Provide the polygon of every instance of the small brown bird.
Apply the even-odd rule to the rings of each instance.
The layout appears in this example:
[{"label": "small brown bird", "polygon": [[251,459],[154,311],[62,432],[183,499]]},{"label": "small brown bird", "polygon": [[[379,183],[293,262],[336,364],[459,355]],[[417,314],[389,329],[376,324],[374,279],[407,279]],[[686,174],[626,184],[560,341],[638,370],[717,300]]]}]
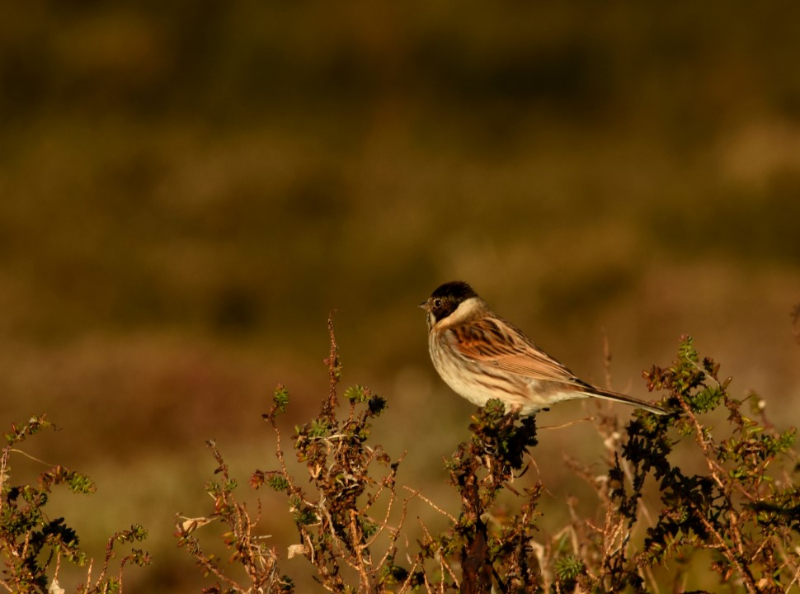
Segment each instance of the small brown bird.
[{"label": "small brown bird", "polygon": [[569,369],[537,347],[523,332],[494,314],[468,283],[455,281],[440,285],[420,307],[426,311],[429,331],[429,351],[434,366],[441,377],[455,392],[478,406],[484,406],[489,399],[497,398],[504,402],[506,409],[518,409],[524,417],[548,409],[550,405],[562,401],[592,397],[623,403],[641,408],[656,414],[666,414],[665,410],[629,396],[595,387],[577,378]]}]

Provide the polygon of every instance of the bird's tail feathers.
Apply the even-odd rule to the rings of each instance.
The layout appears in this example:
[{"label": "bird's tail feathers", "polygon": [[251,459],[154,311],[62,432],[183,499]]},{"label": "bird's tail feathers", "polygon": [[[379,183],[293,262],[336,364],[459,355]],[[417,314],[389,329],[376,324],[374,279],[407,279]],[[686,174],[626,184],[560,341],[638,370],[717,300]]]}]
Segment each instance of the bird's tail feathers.
[{"label": "bird's tail feathers", "polygon": [[616,392],[594,388],[594,390],[590,392],[585,392],[590,396],[600,398],[612,401],[619,402],[643,409],[654,414],[663,415],[668,414],[668,411],[644,401]]}]

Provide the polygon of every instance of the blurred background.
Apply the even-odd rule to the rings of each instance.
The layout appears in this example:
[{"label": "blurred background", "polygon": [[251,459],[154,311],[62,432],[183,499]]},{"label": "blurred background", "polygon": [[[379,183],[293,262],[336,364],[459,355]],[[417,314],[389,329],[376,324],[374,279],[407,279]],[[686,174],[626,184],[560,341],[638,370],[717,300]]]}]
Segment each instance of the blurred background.
[{"label": "blurred background", "polygon": [[[276,382],[287,384],[293,397],[284,435],[313,415],[326,391],[327,315],[333,308],[346,384],[363,383],[390,400],[374,436],[394,456],[409,452],[398,477],[447,509],[457,511],[456,493],[444,485],[443,460],[466,435],[472,407],[443,386],[428,361],[424,314],[415,306],[443,281],[466,279],[498,311],[585,379],[604,385],[603,337],[611,344],[613,388],[650,400],[640,370],[671,363],[681,334],[692,334],[701,353],[718,359],[738,398],[757,390],[780,429],[800,422],[800,348],[793,338],[790,312],[800,300],[800,6],[712,2],[690,5],[411,2],[389,3],[154,1],[118,3],[37,0],[5,6],[0,34],[0,426],[45,412],[61,429],[27,443],[27,453],[89,473],[100,487],[93,497],[58,496],[50,513],[65,513],[92,555],[101,557],[106,536],[137,521],[149,528],[154,565],[128,574],[130,591],[190,591],[205,582],[172,538],[174,513],[196,516],[211,512],[203,487],[215,466],[203,443],[214,437],[243,484],[255,468],[274,468],[272,435],[262,420]],[[602,442],[587,423],[541,432],[535,459],[557,461],[538,468],[550,494],[543,502],[543,531],[567,518],[563,498],[582,489],[560,463],[565,453],[602,470]],[[268,497],[260,529],[283,551],[295,538],[284,500]],[[587,417],[597,405],[570,402],[539,418],[543,426]],[[304,560],[283,561],[283,570],[303,580]],[[14,478],[43,469],[18,460]]]}]

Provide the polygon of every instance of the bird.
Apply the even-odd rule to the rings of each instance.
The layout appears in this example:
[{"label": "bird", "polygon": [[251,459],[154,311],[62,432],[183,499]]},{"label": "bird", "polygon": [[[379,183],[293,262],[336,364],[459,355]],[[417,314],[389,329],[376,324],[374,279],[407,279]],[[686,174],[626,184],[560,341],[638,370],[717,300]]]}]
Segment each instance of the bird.
[{"label": "bird", "polygon": [[598,398],[634,406],[659,415],[668,414],[663,408],[626,395],[597,387],[580,379],[561,363],[536,346],[520,329],[496,315],[467,282],[453,281],[440,285],[428,299],[419,305],[427,314],[429,353],[435,369],[444,381],[458,394],[474,404],[483,407],[491,399],[501,399],[507,412],[518,411],[521,416],[529,416],[548,409],[552,404],[573,399]]}]

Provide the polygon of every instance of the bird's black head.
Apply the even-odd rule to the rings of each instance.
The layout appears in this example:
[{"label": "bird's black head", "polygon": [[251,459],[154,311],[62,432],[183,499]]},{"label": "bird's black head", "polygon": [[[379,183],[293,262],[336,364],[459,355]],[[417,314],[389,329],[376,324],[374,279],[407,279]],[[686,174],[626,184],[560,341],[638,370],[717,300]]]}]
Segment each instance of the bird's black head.
[{"label": "bird's black head", "polygon": [[444,284],[438,287],[427,301],[424,302],[419,306],[429,312],[429,322],[438,322],[450,316],[458,307],[461,303],[470,298],[478,296],[471,286],[465,282],[461,281],[453,281]]}]

